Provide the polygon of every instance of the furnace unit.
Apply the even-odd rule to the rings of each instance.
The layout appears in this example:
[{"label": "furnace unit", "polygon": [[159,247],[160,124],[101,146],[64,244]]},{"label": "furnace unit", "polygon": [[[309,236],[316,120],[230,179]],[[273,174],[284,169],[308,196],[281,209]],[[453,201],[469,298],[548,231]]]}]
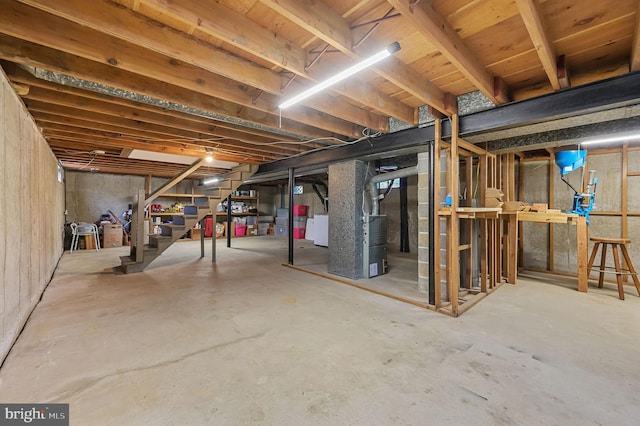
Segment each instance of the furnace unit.
[{"label": "furnace unit", "polygon": [[383,215],[368,215],[364,217],[363,228],[363,277],[370,278],[387,273],[387,217]]}]

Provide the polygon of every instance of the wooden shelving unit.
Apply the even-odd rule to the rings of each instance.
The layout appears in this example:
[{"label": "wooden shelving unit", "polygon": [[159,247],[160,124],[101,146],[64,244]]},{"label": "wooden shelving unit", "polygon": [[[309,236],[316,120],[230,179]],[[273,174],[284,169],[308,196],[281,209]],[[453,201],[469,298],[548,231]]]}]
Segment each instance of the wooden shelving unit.
[{"label": "wooden shelving unit", "polygon": [[[255,223],[258,224],[259,212],[258,214],[259,200],[258,196],[250,197],[252,196],[231,196],[231,202],[245,202],[245,204],[249,204],[250,208],[255,209],[257,212],[232,212],[231,215],[233,217],[256,217]],[[229,231],[226,221],[227,215],[227,211],[221,212],[216,212],[216,223],[225,222],[225,234],[217,238],[226,238],[226,232],[231,232],[231,238],[239,238],[251,236],[247,231],[244,236],[239,236],[235,235],[235,227],[233,231]]]}]

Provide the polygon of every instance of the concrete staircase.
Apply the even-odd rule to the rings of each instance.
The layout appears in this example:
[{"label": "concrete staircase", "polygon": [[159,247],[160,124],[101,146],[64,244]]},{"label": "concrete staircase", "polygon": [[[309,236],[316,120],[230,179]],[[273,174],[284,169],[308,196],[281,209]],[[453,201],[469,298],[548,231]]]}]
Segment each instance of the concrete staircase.
[{"label": "concrete staircase", "polygon": [[201,196],[194,198],[194,205],[185,205],[183,214],[173,215],[171,224],[160,224],[161,234],[153,234],[149,236],[149,243],[143,246],[143,256],[141,262],[136,262],[136,253],[137,247],[132,247],[129,256],[121,256],[121,265],[113,268],[116,274],[125,274],[144,271],[144,269],[174,243],[192,229],[194,225],[211,213],[215,214],[217,205],[231,194],[258,170],[256,165],[242,165],[236,167],[226,174],[223,179]]}]

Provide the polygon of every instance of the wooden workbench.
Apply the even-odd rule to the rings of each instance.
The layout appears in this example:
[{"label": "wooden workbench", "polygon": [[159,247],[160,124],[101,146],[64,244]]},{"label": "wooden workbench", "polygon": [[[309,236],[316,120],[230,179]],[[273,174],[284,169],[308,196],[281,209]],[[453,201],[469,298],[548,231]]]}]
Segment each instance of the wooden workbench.
[{"label": "wooden workbench", "polygon": [[571,223],[577,226],[577,263],[578,291],[583,292],[587,292],[588,286],[588,276],[587,272],[588,256],[588,229],[585,217],[575,214],[560,213],[554,212],[550,213],[542,212],[523,212],[525,211],[511,212],[504,211],[500,213],[505,223],[505,236],[504,251],[507,279],[509,283],[515,284],[517,275],[518,233],[518,222],[557,223]]}]

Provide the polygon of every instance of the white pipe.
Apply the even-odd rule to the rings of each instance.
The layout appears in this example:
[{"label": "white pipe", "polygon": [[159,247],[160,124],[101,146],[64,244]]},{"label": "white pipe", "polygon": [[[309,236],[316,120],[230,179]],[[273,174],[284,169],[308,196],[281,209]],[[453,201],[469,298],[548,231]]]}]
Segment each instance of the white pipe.
[{"label": "white pipe", "polygon": [[411,176],[418,173],[418,165],[401,169],[390,172],[379,174],[371,178],[368,183],[371,200],[371,215],[378,215],[379,209],[379,202],[380,198],[377,191],[376,184],[380,182]]}]

